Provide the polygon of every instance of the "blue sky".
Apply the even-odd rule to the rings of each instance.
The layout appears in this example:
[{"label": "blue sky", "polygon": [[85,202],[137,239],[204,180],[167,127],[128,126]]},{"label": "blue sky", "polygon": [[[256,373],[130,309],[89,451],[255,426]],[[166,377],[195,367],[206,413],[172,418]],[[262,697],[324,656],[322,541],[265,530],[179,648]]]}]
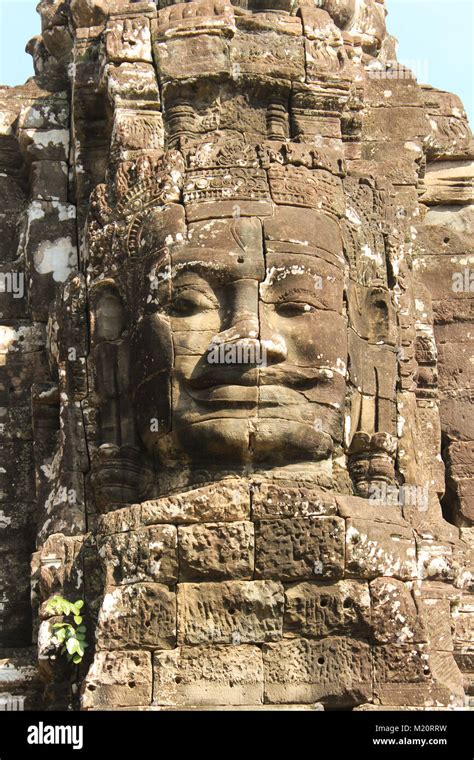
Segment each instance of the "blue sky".
[{"label": "blue sky", "polygon": [[[388,22],[389,31],[399,39],[399,60],[412,68],[420,82],[427,83],[439,88],[455,92],[462,97],[472,125],[474,124],[474,0],[385,0],[389,11]],[[31,59],[24,51],[25,43],[40,30],[40,20],[35,10],[38,0],[0,0],[0,83],[12,85],[21,83],[33,73]]]}]

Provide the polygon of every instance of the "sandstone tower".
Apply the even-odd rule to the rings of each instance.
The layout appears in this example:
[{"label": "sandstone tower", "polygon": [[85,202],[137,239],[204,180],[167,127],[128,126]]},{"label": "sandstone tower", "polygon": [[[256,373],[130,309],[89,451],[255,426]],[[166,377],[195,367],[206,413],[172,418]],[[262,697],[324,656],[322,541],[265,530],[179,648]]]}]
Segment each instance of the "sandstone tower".
[{"label": "sandstone tower", "polygon": [[[474,672],[472,561],[474,509],[473,320],[474,265],[473,140],[459,98],[420,83],[396,60],[396,42],[387,32],[384,0],[201,0],[185,3],[144,0],[41,0],[41,33],[28,44],[37,74],[23,86],[0,88],[1,414],[1,533],[0,683],[3,692],[26,698],[26,707],[92,709],[382,709],[468,707]],[[84,601],[90,647],[80,668],[72,667],[54,650],[48,600],[55,594]]]}]

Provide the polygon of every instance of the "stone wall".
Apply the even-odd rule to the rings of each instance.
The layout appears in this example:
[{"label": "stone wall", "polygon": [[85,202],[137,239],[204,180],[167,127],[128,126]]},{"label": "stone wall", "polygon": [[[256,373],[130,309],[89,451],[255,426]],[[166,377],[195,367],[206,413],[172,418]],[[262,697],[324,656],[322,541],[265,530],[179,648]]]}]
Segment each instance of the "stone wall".
[{"label": "stone wall", "polygon": [[[473,142],[459,98],[420,84],[396,59],[394,39],[387,33],[384,2],[224,2],[156,3],[145,0],[41,0],[41,33],[28,44],[36,74],[22,87],[0,89],[0,261],[5,283],[1,310],[1,531],[0,678],[4,692],[27,697],[27,706],[93,709],[289,709],[426,709],[468,706],[474,671],[472,634],[473,436],[472,428]],[[249,267],[238,283],[258,281],[258,298],[248,286],[235,321],[220,343],[257,337],[264,344],[262,313],[272,302],[270,269],[294,276],[294,257],[315,251],[325,288],[298,335],[293,338],[300,375],[313,369],[320,385],[307,391],[300,413],[280,388],[275,411],[265,413],[261,384],[234,426],[219,411],[201,437],[180,423],[194,408],[182,395],[177,372],[198,352],[198,334],[217,330],[209,316],[196,326],[166,312],[140,333],[156,289],[173,278],[145,268],[154,255],[180,269],[195,261],[263,265],[262,277]],[[80,669],[72,669],[54,650],[48,600],[55,594],[85,599],[90,649]],[[319,345],[297,348],[313,329]],[[209,421],[201,410],[192,421]]]}]

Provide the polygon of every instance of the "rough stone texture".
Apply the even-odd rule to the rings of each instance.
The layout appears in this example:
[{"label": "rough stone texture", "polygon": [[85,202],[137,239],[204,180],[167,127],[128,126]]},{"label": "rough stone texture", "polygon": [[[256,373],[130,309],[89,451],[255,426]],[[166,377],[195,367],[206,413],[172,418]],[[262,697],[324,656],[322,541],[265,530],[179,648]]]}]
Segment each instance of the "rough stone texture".
[{"label": "rough stone texture", "polygon": [[198,703],[202,705],[258,705],[263,703],[263,667],[261,650],[255,646],[216,646],[207,647],[181,647],[171,652],[157,652],[154,657],[154,704],[185,706]]},{"label": "rough stone texture", "polygon": [[143,704],[150,704],[152,696],[152,673],[151,654],[143,651],[101,651],[96,654],[93,664],[83,684],[83,697],[82,702],[85,709],[92,707],[107,709],[111,706],[118,706],[131,707]]},{"label": "rough stone texture", "polygon": [[[423,642],[427,641],[427,630],[433,630],[428,624],[434,621],[420,618],[413,592],[409,585],[393,578],[378,578],[370,583],[372,635],[376,642],[381,643],[406,644]],[[446,616],[446,620],[449,624],[449,610]]]},{"label": "rough stone texture", "polygon": [[177,582],[178,569],[177,546],[177,532],[175,526],[165,525],[160,525],[99,538],[99,556],[104,569],[106,585],[123,585],[135,583],[141,581],[152,581],[171,585]]},{"label": "rough stone texture", "polygon": [[231,644],[268,642],[279,640],[282,635],[283,614],[285,606],[282,584],[270,581],[234,582],[190,584],[178,584],[178,641],[182,644]]},{"label": "rough stone texture", "polygon": [[204,580],[248,579],[252,577],[254,565],[254,526],[252,522],[226,523],[205,524],[179,528],[179,563],[180,581]]},{"label": "rough stone texture", "polygon": [[300,583],[287,587],[284,626],[284,633],[305,637],[318,637],[350,635],[359,638],[368,638],[370,631],[370,598],[367,584],[356,581],[340,581],[333,584],[325,584],[310,582]]},{"label": "rough stone texture", "polygon": [[0,703],[2,710],[36,710],[41,709],[42,703],[41,697],[42,687],[37,668],[37,654],[34,647],[20,649],[16,648],[8,649],[0,648],[0,686],[1,690]]},{"label": "rough stone texture", "polygon": [[313,489],[307,488],[299,488],[283,487],[276,484],[258,484],[252,492],[252,514],[255,519],[285,518],[308,517],[321,515],[338,514],[334,495]]},{"label": "rough stone texture", "polygon": [[461,674],[450,655],[435,652],[431,654],[423,645],[389,645],[374,648],[374,692],[380,704],[395,705],[421,705],[429,706],[438,704],[455,703],[456,697],[459,701],[464,693]]},{"label": "rough stone texture", "polygon": [[285,581],[304,579],[322,579],[329,578],[336,579],[342,577],[344,569],[344,521],[337,517],[318,517],[305,519],[301,518],[257,521],[256,526],[256,575],[261,578],[280,578]]},{"label": "rough stone texture", "polygon": [[[248,709],[289,708],[420,709],[463,706],[474,693],[473,594],[474,471],[472,393],[474,258],[473,143],[463,106],[456,96],[419,83],[397,60],[382,0],[239,2],[120,0],[41,0],[41,32],[28,43],[36,74],[23,87],[0,87],[0,589],[0,701],[10,693],[47,709]],[[54,655],[48,599],[56,593],[84,601],[90,650],[74,684],[65,659]],[[37,641],[38,667],[33,667],[32,643]]]},{"label": "rough stone texture", "polygon": [[102,649],[174,648],[176,641],[176,597],[174,592],[160,584],[143,584],[137,583],[125,587],[121,587],[108,591],[103,600],[99,614],[96,632],[97,646]]},{"label": "rough stone texture", "polygon": [[387,523],[376,523],[369,520],[355,520],[349,519],[347,523],[346,546],[346,566],[349,574],[358,577],[370,579],[379,576],[392,576],[404,579],[417,578],[417,563],[416,546],[412,530],[409,526],[404,527]]},{"label": "rough stone texture", "polygon": [[265,646],[263,655],[265,672],[265,698],[272,703],[290,702],[301,703],[309,703],[319,701],[330,706],[348,706],[372,698],[372,674],[371,651],[369,645],[355,639],[336,637],[330,637],[318,642],[302,639]]}]

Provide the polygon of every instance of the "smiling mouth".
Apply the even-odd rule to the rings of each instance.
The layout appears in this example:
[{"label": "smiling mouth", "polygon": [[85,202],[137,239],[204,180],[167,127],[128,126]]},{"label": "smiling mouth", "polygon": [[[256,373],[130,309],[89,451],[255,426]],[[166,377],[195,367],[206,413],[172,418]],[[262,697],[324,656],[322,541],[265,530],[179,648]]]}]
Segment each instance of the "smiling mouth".
[{"label": "smiling mouth", "polygon": [[334,376],[334,371],[324,368],[266,367],[257,371],[253,366],[249,371],[245,372],[230,371],[227,377],[222,373],[217,378],[215,370],[211,373],[205,372],[197,376],[187,379],[183,378],[186,389],[190,396],[205,400],[217,396],[221,397],[225,392],[230,397],[234,397],[236,393],[242,395],[246,389],[247,395],[256,393],[265,394],[265,389],[279,389],[294,392],[310,390],[317,385],[327,384],[331,382]]},{"label": "smiling mouth", "polygon": [[256,406],[258,399],[258,387],[255,382],[251,384],[234,384],[208,385],[198,388],[189,385],[186,389],[188,394],[192,399],[201,403],[234,405],[237,404]]},{"label": "smiling mouth", "polygon": [[[207,405],[257,407],[275,407],[285,405],[300,405],[307,402],[307,398],[302,394],[303,388],[294,388],[274,383],[262,384],[253,383],[252,385],[231,383],[233,384],[208,385],[202,388],[186,387],[187,394],[195,401],[201,404]],[[310,387],[315,385],[314,380]],[[306,382],[304,387],[309,387]]]}]

